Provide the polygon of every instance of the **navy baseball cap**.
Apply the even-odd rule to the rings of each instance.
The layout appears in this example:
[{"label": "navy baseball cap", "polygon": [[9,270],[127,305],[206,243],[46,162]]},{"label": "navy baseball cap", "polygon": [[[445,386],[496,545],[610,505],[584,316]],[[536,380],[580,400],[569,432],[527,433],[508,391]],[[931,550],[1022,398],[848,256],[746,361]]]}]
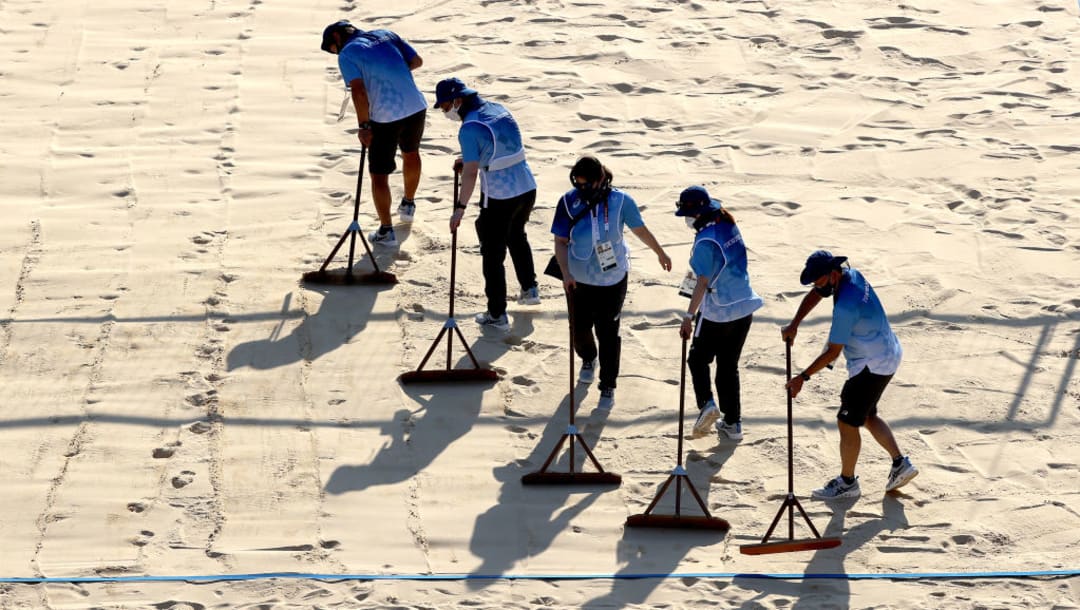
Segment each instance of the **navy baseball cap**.
[{"label": "navy baseball cap", "polygon": [[839,270],[844,262],[848,260],[846,256],[833,256],[828,250],[819,250],[812,253],[807,259],[803,270],[800,276],[800,282],[804,285],[808,285],[813,283],[821,277],[834,270]]},{"label": "navy baseball cap", "polygon": [[322,38],[321,50],[329,53],[331,45],[336,44],[332,34],[335,32],[343,32],[348,28],[355,28],[348,20],[341,20],[327,26],[323,31]]},{"label": "navy baseball cap", "polygon": [[436,101],[433,107],[437,108],[441,104],[455,99],[472,95],[478,92],[466,86],[463,81],[456,77],[452,77],[443,80],[438,83],[436,87]]},{"label": "navy baseball cap", "polygon": [[704,212],[721,209],[722,205],[720,201],[712,198],[704,187],[698,186],[692,186],[683,190],[676,204],[676,210],[675,215],[683,217],[686,216],[698,215]]}]

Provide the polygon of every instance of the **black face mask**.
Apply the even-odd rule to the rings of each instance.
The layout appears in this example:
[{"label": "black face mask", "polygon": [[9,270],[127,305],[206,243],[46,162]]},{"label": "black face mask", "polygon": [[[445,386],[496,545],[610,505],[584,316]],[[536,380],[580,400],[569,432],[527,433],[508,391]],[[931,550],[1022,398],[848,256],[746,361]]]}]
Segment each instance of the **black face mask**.
[{"label": "black face mask", "polygon": [[610,192],[610,183],[605,181],[600,187],[596,187],[591,183],[587,183],[583,186],[578,184],[573,173],[570,177],[571,183],[578,193],[581,200],[586,203],[596,203],[605,200]]},{"label": "black face mask", "polygon": [[815,287],[814,289],[817,294],[822,297],[825,298],[832,296],[834,292],[834,286],[830,284],[826,284],[825,286],[819,287]]}]

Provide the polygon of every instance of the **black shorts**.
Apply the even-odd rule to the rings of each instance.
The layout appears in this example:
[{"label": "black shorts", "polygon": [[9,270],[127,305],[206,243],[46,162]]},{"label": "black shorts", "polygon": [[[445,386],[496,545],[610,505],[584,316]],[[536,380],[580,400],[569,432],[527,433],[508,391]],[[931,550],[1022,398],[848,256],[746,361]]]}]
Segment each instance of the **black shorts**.
[{"label": "black shorts", "polygon": [[405,118],[388,123],[371,122],[372,138],[369,153],[368,165],[371,174],[388,175],[394,172],[396,168],[395,158],[398,148],[404,153],[409,153],[418,151],[421,139],[425,128],[426,118],[426,109]]},{"label": "black shorts", "polygon": [[841,394],[841,406],[837,415],[837,419],[852,426],[861,427],[869,416],[877,416],[877,404],[884,390],[891,380],[893,375],[879,375],[872,373],[868,367],[853,377],[849,378],[843,387]]}]

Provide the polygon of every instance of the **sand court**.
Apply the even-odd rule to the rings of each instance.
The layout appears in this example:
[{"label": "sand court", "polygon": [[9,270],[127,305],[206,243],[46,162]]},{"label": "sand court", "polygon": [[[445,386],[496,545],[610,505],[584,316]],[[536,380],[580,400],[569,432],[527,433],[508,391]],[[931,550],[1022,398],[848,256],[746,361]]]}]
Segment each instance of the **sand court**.
[{"label": "sand court", "polygon": [[[0,258],[0,473],[0,608],[500,607],[1077,608],[1080,486],[1076,426],[1080,410],[1080,158],[1076,6],[1014,0],[951,5],[714,3],[402,2],[386,7],[230,0],[206,3],[2,3]],[[623,356],[615,409],[598,410],[596,386],[576,386],[577,425],[605,468],[623,476],[621,487],[525,487],[519,479],[539,468],[568,424],[567,304],[556,281],[542,277],[540,306],[509,304],[510,332],[484,334],[471,320],[486,305],[473,209],[458,234],[455,317],[476,356],[500,374],[497,383],[405,386],[396,379],[416,367],[447,319],[455,126],[428,110],[416,221],[398,228],[399,248],[375,250],[379,265],[399,277],[395,286],[309,286],[298,281],[321,264],[352,219],[360,151],[352,108],[338,121],[343,88],[334,59],[318,50],[321,28],[342,16],[365,28],[389,27],[411,42],[425,59],[416,82],[429,99],[439,79],[454,75],[514,112],[539,188],[528,232],[539,270],[552,253],[551,220],[575,159],[588,152],[607,163],[675,264],[670,274],[636,241],[622,325]],[[815,375],[794,403],[795,491],[822,534],[843,538],[836,549],[758,557],[740,555],[739,546],[759,542],[787,490],[783,344],[779,334],[805,293],[797,277],[806,255],[820,247],[848,257],[876,288],[906,354],[880,408],[921,475],[897,494],[883,494],[889,459],[866,435],[859,464],[863,495],[855,501],[823,503],[808,496],[840,468],[835,412],[845,367]],[[694,236],[673,213],[679,191],[701,183],[732,211],[746,240],[752,284],[766,305],[756,313],[742,357],[743,442],[686,438],[684,464],[710,510],[732,524],[728,533],[624,529],[626,516],[644,511],[675,464],[683,277]],[[803,368],[819,354],[829,333],[828,310],[820,306],[801,328],[792,361]],[[366,175],[358,221],[365,232],[377,225]],[[470,365],[456,337],[453,366]],[[400,171],[389,179],[395,202],[402,194]],[[371,269],[358,243],[356,271]],[[440,346],[428,368],[445,365]]]}]

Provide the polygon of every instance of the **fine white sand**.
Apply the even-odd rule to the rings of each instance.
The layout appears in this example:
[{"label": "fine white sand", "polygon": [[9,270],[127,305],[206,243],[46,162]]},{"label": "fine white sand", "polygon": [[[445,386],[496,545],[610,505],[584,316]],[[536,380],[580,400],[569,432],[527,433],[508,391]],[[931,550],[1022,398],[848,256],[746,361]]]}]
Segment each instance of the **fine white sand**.
[{"label": "fine white sand", "polygon": [[[0,584],[0,608],[699,607],[1078,608],[1080,578],[929,578],[921,580],[764,580],[741,576],[611,579],[610,574],[974,574],[1080,570],[1080,373],[1080,112],[1076,4],[1018,0],[949,3],[713,1],[312,3],[280,1],[130,2],[1,2],[0,283],[0,474],[0,577],[197,576],[277,572],[362,575],[600,575],[587,580],[390,580]],[[447,318],[454,125],[430,113],[416,221],[378,261],[402,280],[395,287],[302,287],[300,274],[318,268],[350,221],[359,157],[354,114],[335,122],[344,91],[333,58],[318,50],[321,28],[342,16],[365,28],[390,27],[414,44],[426,61],[415,77],[429,99],[439,79],[455,74],[516,114],[540,188],[529,231],[539,269],[551,254],[550,220],[575,158],[593,152],[610,166],[676,264],[669,274],[636,242],[623,328],[622,374],[614,410],[596,411],[596,386],[577,389],[578,425],[604,467],[623,476],[621,488],[522,487],[520,476],[538,469],[567,425],[569,352],[561,287],[545,276],[539,308],[509,304],[514,327],[506,336],[482,335],[470,318],[485,307],[473,207],[459,237],[456,314],[477,356],[501,373],[496,385],[401,386],[395,377],[415,368]],[[834,414],[844,367],[817,376],[795,402],[795,490],[818,529],[844,540],[837,549],[750,557],[737,547],[760,541],[787,492],[783,345],[778,335],[804,293],[797,276],[807,254],[820,247],[848,256],[876,287],[905,350],[905,361],[881,402],[881,412],[922,474],[897,495],[882,494],[889,463],[867,434],[859,467],[863,497],[830,506],[807,497],[840,468]],[[677,295],[693,235],[671,213],[679,190],[702,183],[735,214],[750,250],[752,283],[763,299],[742,358],[745,441],[686,440],[685,467],[713,512],[731,522],[729,533],[625,529],[626,516],[644,511],[675,463],[680,355],[677,321],[687,302]],[[829,328],[825,303],[805,322],[792,356],[800,368],[820,352]],[[376,226],[366,180],[359,224]],[[453,365],[469,365],[456,340]],[[441,345],[428,368],[446,366]]]}]

